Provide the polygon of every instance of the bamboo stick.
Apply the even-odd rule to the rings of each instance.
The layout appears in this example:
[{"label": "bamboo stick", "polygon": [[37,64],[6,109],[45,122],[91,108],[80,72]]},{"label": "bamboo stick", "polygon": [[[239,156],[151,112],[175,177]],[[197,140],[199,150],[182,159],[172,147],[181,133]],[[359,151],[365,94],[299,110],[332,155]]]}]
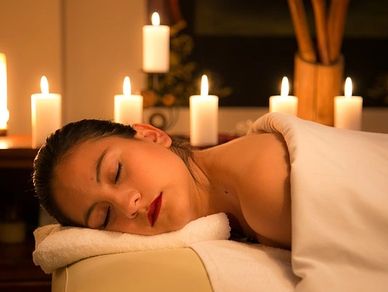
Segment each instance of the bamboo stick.
[{"label": "bamboo stick", "polygon": [[342,44],[346,18],[348,6],[350,0],[332,0],[330,5],[328,19],[328,33],[329,53],[329,57],[331,62],[337,61],[340,56]]},{"label": "bamboo stick", "polygon": [[318,47],[318,51],[320,59],[322,64],[328,65],[330,63],[328,43],[327,30],[326,13],[325,0],[312,0],[312,5],[314,14],[315,22],[316,34]]},{"label": "bamboo stick", "polygon": [[289,7],[294,28],[297,40],[298,45],[299,53],[302,59],[309,62],[316,62],[316,55],[309,32],[308,26],[305,13],[303,4],[303,0],[288,0]]}]

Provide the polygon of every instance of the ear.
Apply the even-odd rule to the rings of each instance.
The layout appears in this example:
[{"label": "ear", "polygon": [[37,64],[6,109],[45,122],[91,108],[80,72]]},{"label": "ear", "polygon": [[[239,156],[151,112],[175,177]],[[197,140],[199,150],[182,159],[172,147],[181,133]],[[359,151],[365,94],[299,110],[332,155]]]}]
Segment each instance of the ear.
[{"label": "ear", "polygon": [[148,124],[133,124],[132,126],[136,131],[135,138],[145,141],[148,141],[159,144],[167,148],[171,147],[172,141],[172,140],[170,136],[162,130]]}]

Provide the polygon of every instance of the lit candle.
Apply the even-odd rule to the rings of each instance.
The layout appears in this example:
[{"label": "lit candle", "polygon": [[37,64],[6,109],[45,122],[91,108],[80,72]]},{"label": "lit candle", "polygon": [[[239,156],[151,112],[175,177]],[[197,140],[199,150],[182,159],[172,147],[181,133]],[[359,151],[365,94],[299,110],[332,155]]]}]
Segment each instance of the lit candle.
[{"label": "lit candle", "polygon": [[0,53],[0,135],[6,134],[7,127],[7,123],[9,118],[9,112],[7,106],[7,73],[6,58],[5,54]]},{"label": "lit candle", "polygon": [[36,148],[40,146],[44,143],[47,136],[56,130],[61,127],[61,95],[56,93],[49,93],[49,87],[47,78],[44,76],[42,76],[40,81],[41,93],[36,93],[31,95],[31,107],[32,129],[32,147]]},{"label": "lit candle", "polygon": [[362,112],[362,106],[363,100],[361,96],[352,96],[352,83],[351,78],[347,77],[345,82],[345,86],[344,90],[345,92],[345,96],[336,96],[334,104],[334,123],[335,127],[339,128],[343,128],[355,130],[361,130]]},{"label": "lit candle", "polygon": [[143,68],[144,72],[155,73],[161,73],[168,72],[169,68],[169,56],[170,28],[165,25],[160,25],[160,18],[158,13],[154,12],[151,17],[152,25],[145,25],[143,28]]},{"label": "lit candle", "polygon": [[269,111],[272,112],[280,112],[295,115],[297,115],[298,101],[297,97],[295,96],[288,95],[289,93],[289,83],[287,77],[283,77],[281,85],[281,95],[279,96],[280,95],[271,96],[269,100]]},{"label": "lit candle", "polygon": [[205,146],[216,145],[218,142],[218,97],[214,95],[208,95],[208,88],[209,88],[207,75],[203,75],[201,81],[201,95],[194,95],[190,97],[190,141],[191,145],[196,146]]},{"label": "lit candle", "polygon": [[143,97],[140,95],[135,95],[131,94],[131,85],[129,77],[125,77],[123,84],[123,95],[115,95],[114,100],[114,121],[120,123],[131,125],[135,123],[142,123],[143,107]]}]

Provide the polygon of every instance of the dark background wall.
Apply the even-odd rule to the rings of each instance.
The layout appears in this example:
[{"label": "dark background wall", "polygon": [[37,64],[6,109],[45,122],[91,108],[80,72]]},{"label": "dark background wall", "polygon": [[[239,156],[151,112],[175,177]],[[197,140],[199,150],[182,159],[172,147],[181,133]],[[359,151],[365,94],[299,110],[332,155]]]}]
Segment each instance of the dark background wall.
[{"label": "dark background wall", "polygon": [[[186,0],[179,2],[184,19],[188,21],[187,32],[193,37],[194,43],[192,58],[198,65],[198,71],[209,72],[215,85],[214,88],[230,88],[230,94],[220,99],[221,106],[268,106],[268,96],[278,94],[281,78],[285,75],[293,82],[293,60],[297,47],[296,41],[286,0],[274,0],[270,1],[250,0],[241,1],[229,0]],[[345,59],[345,75],[352,78],[354,86],[354,95],[363,95],[365,106],[388,106],[388,1],[370,0],[351,0],[349,5],[342,51]],[[314,26],[310,1],[305,1],[305,8],[309,18],[312,37],[314,38]]]}]

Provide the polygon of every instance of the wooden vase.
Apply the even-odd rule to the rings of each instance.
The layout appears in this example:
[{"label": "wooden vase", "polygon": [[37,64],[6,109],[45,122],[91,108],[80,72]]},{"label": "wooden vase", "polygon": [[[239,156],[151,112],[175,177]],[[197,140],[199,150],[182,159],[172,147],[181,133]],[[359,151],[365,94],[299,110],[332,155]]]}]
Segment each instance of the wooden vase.
[{"label": "wooden vase", "polygon": [[335,64],[325,65],[318,63],[312,63],[305,61],[296,53],[294,66],[294,93],[298,98],[298,117],[330,126],[334,126],[334,97],[340,94],[343,83],[344,60],[342,55]]}]

